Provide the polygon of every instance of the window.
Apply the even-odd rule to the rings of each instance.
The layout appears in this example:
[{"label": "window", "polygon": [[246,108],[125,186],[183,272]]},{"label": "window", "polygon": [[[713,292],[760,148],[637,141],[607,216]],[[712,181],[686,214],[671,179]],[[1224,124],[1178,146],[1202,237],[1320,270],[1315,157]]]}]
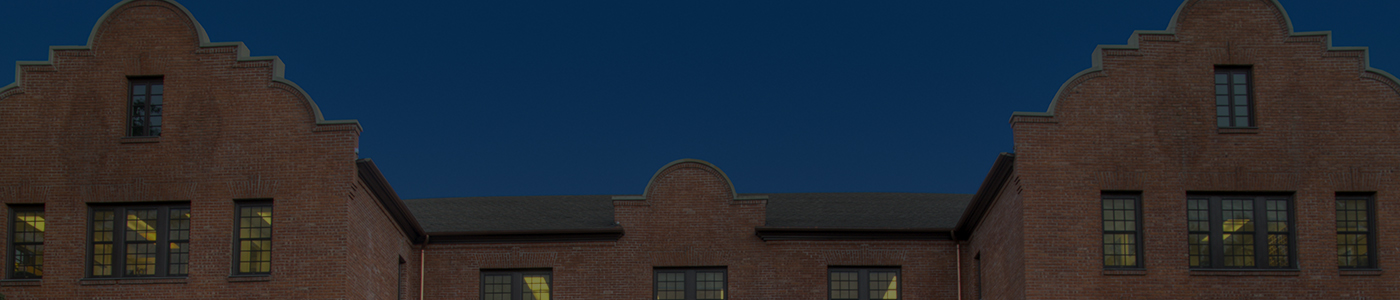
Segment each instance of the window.
[{"label": "window", "polygon": [[130,106],[128,135],[135,137],[153,137],[161,135],[163,95],[163,78],[138,78],[130,80],[130,93],[129,102]]},{"label": "window", "polygon": [[829,299],[852,299],[856,300],[879,299],[899,299],[899,276],[900,270],[896,268],[840,268],[834,267],[829,269]]},{"label": "window", "polygon": [[270,274],[272,237],[273,210],[272,201],[242,201],[237,203],[237,225],[238,231],[236,235],[235,251],[238,255],[235,270],[235,275],[263,275]]},{"label": "window", "polygon": [[980,252],[974,256],[974,267],[975,283],[976,299],[983,299],[982,278],[982,268],[980,256]]},{"label": "window", "polygon": [[1376,268],[1376,256],[1371,254],[1376,253],[1374,226],[1373,196],[1360,194],[1338,194],[1336,198],[1337,232],[1337,248],[1339,268]]},{"label": "window", "polygon": [[45,220],[43,206],[11,206],[11,226],[10,245],[9,249],[13,249],[9,258],[11,267],[8,275],[8,279],[38,279],[43,277],[43,268]]},{"label": "window", "polygon": [[189,204],[114,206],[92,206],[90,213],[91,227],[89,266],[89,277],[180,277],[187,276],[190,218]]},{"label": "window", "polygon": [[552,276],[550,270],[530,271],[492,271],[482,270],[482,300],[547,300],[551,299]]},{"label": "window", "polygon": [[1215,71],[1215,91],[1217,111],[1217,123],[1219,128],[1254,127],[1251,99],[1252,97],[1251,71],[1250,67],[1217,67]]},{"label": "window", "polygon": [[668,268],[654,270],[654,293],[655,299],[671,299],[690,300],[713,299],[727,299],[725,293],[727,284],[726,277],[727,269],[719,268],[689,269],[678,269]]},{"label": "window", "polygon": [[1221,195],[1193,195],[1188,197],[1188,241],[1189,265],[1193,268],[1292,268],[1294,259],[1292,243],[1291,200],[1289,196]]},{"label": "window", "polygon": [[1142,257],[1139,253],[1142,238],[1140,221],[1140,197],[1136,194],[1102,194],[1103,250],[1105,268],[1142,268]]}]

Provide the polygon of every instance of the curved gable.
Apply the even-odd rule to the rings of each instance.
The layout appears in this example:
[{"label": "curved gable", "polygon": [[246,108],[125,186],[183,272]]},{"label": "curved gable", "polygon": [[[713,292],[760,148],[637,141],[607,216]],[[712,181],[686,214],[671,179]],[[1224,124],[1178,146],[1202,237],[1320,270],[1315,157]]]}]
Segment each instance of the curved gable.
[{"label": "curved gable", "polygon": [[[709,181],[721,185],[720,189],[727,191],[729,198],[732,199],[737,198],[737,194],[734,189],[732,183],[725,173],[716,166],[706,161],[695,159],[681,159],[669,163],[658,170],[648,182],[643,194],[647,198],[651,198],[652,194],[656,192],[669,181],[673,180],[694,181]],[[682,176],[669,176],[674,174]],[[696,186],[692,184],[688,186]]]},{"label": "curved gable", "polygon": [[303,89],[293,82],[284,78],[284,65],[277,56],[250,56],[247,47],[241,42],[211,42],[202,26],[185,7],[172,0],[124,0],[114,5],[102,15],[94,25],[91,31],[86,46],[50,46],[48,61],[17,61],[15,69],[15,82],[0,88],[0,102],[12,95],[23,93],[26,68],[52,69],[56,60],[55,51],[90,51],[114,47],[121,48],[123,43],[114,41],[131,40],[117,37],[121,35],[129,35],[139,32],[126,27],[137,25],[171,27],[182,26],[187,28],[184,35],[167,35],[163,36],[147,35],[140,38],[157,39],[188,39],[194,51],[225,52],[215,48],[232,48],[228,51],[236,53],[236,60],[241,63],[246,62],[270,65],[272,72],[269,86],[286,90],[302,101],[316,125],[333,125],[348,124],[358,128],[359,124],[357,120],[325,120],[319,108],[309,95]]},{"label": "curved gable", "polygon": [[1095,78],[1106,76],[1103,72],[1103,58],[1107,52],[1138,51],[1140,42],[1145,40],[1158,41],[1176,41],[1196,37],[1198,33],[1212,29],[1209,25],[1218,25],[1230,17],[1240,14],[1255,14],[1269,16],[1270,22],[1254,22],[1232,29],[1243,33],[1265,34],[1277,31],[1280,42],[1303,42],[1314,41],[1322,44],[1326,52],[1359,52],[1362,68],[1361,78],[1376,80],[1389,87],[1400,95],[1400,79],[1385,71],[1370,66],[1368,47],[1333,47],[1330,31],[1295,32],[1291,19],[1281,4],[1276,0],[1184,0],[1174,14],[1165,30],[1137,30],[1131,34],[1126,44],[1120,45],[1098,45],[1091,55],[1091,67],[1081,71],[1068,78],[1055,93],[1045,112],[1027,112],[1017,111],[1012,113],[1012,123],[1027,121],[1024,117],[1037,118],[1053,118],[1059,102],[1078,86]]}]

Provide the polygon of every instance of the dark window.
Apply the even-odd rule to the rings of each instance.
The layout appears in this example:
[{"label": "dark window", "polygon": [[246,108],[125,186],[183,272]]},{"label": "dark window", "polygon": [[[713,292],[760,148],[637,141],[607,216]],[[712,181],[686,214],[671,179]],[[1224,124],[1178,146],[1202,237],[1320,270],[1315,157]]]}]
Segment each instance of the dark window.
[{"label": "dark window", "polygon": [[725,294],[727,283],[726,269],[720,268],[687,269],[679,268],[669,268],[654,270],[654,299],[702,300],[707,299],[727,299]]},{"label": "dark window", "polygon": [[481,274],[482,286],[482,300],[546,300],[551,299],[552,276],[550,270],[522,271],[503,270],[499,271],[482,270]]},{"label": "dark window", "polygon": [[38,279],[43,277],[43,268],[45,219],[43,206],[12,206],[11,211],[11,226],[10,245],[9,249],[13,249],[9,258],[11,267],[9,274],[9,279]]},{"label": "dark window", "polygon": [[980,256],[980,253],[974,256],[974,266],[975,283],[976,299],[983,299],[982,278],[982,268]]},{"label": "dark window", "polygon": [[1376,268],[1376,254],[1374,220],[1373,199],[1370,195],[1348,194],[1339,194],[1336,198],[1337,246],[1338,260],[1340,268]]},{"label": "dark window", "polygon": [[1193,195],[1188,197],[1188,253],[1190,268],[1292,268],[1294,259],[1292,243],[1292,217],[1291,200],[1288,196],[1222,195]]},{"label": "dark window", "polygon": [[1224,128],[1239,127],[1254,127],[1252,98],[1251,69],[1247,67],[1217,67],[1215,71],[1215,96],[1218,127]]},{"label": "dark window", "polygon": [[129,113],[129,127],[128,134],[135,137],[144,136],[160,136],[162,123],[163,89],[163,78],[140,78],[130,80]]},{"label": "dark window", "polygon": [[173,204],[169,205],[93,206],[90,213],[91,226],[90,277],[182,277],[187,275],[190,217],[188,204]]},{"label": "dark window", "polygon": [[899,299],[899,282],[900,268],[874,268],[834,267],[829,269],[829,299],[847,299],[856,300],[879,299]]},{"label": "dark window", "polygon": [[1139,252],[1141,248],[1142,232],[1141,224],[1140,197],[1136,194],[1106,194],[1102,195],[1103,251],[1105,268],[1142,268],[1142,257]]},{"label": "dark window", "polygon": [[237,255],[234,274],[245,275],[270,274],[272,243],[273,205],[271,201],[239,201],[237,205],[237,226],[238,230],[236,234],[235,251]]},{"label": "dark window", "polygon": [[397,295],[396,299],[403,300],[405,295],[404,296],[406,281],[405,283],[406,277],[405,275],[407,271],[406,266],[406,260],[399,256],[398,263],[397,291],[396,295]]}]

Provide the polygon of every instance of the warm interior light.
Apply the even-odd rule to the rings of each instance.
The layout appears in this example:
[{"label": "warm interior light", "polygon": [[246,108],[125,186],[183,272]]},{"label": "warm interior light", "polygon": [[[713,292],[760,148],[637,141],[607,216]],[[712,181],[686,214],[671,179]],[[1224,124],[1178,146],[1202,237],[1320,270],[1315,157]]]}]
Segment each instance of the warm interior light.
[{"label": "warm interior light", "polygon": [[526,284],[526,288],[530,290],[534,297],[534,299],[541,300],[550,300],[550,289],[548,285],[547,280],[544,276],[524,276],[524,280]]}]

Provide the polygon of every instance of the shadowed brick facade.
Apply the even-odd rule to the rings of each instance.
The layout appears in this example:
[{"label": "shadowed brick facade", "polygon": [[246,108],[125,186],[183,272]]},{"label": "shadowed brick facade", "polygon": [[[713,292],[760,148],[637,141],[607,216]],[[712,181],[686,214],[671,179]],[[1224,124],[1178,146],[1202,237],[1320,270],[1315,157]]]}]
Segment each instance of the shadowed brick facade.
[{"label": "shadowed brick facade", "polygon": [[[99,18],[85,46],[52,46],[49,61],[17,63],[16,83],[0,88],[0,202],[7,204],[0,227],[10,240],[15,209],[42,207],[45,219],[42,279],[4,278],[0,290],[9,299],[478,299],[483,297],[483,272],[548,272],[552,299],[654,299],[657,271],[680,268],[723,270],[725,299],[827,299],[834,268],[897,269],[899,299],[1398,299],[1394,275],[1383,270],[1398,263],[1391,220],[1400,218],[1395,202],[1400,156],[1400,83],[1390,74],[1369,67],[1366,48],[1333,48],[1327,32],[1294,32],[1287,14],[1276,0],[1185,0],[1164,31],[1136,31],[1125,45],[1098,46],[1090,68],[1068,79],[1045,112],[1012,114],[1014,152],[999,155],[977,194],[844,193],[742,194],[716,165],[687,158],[662,166],[638,195],[483,197],[401,200],[371,160],[357,158],[359,122],[324,120],[310,96],[282,76],[283,66],[276,57],[251,57],[242,43],[212,43],[187,9],[170,0],[126,0]],[[1290,199],[1288,268],[1191,267],[1188,252],[1188,196],[1270,194]],[[191,209],[188,276],[102,278],[91,275],[92,208],[113,205],[185,204]],[[254,275],[238,275],[235,204],[269,200],[273,207],[271,272]],[[1372,198],[1375,265],[1357,269],[1339,266],[1337,197],[1359,194]],[[1140,201],[1139,267],[1106,267],[1102,196],[1135,195]],[[156,78],[164,84],[164,123],[158,136],[133,136],[129,130],[131,81]],[[1217,119],[1216,72],[1225,69],[1249,71],[1249,123],[1222,127]]]}]

